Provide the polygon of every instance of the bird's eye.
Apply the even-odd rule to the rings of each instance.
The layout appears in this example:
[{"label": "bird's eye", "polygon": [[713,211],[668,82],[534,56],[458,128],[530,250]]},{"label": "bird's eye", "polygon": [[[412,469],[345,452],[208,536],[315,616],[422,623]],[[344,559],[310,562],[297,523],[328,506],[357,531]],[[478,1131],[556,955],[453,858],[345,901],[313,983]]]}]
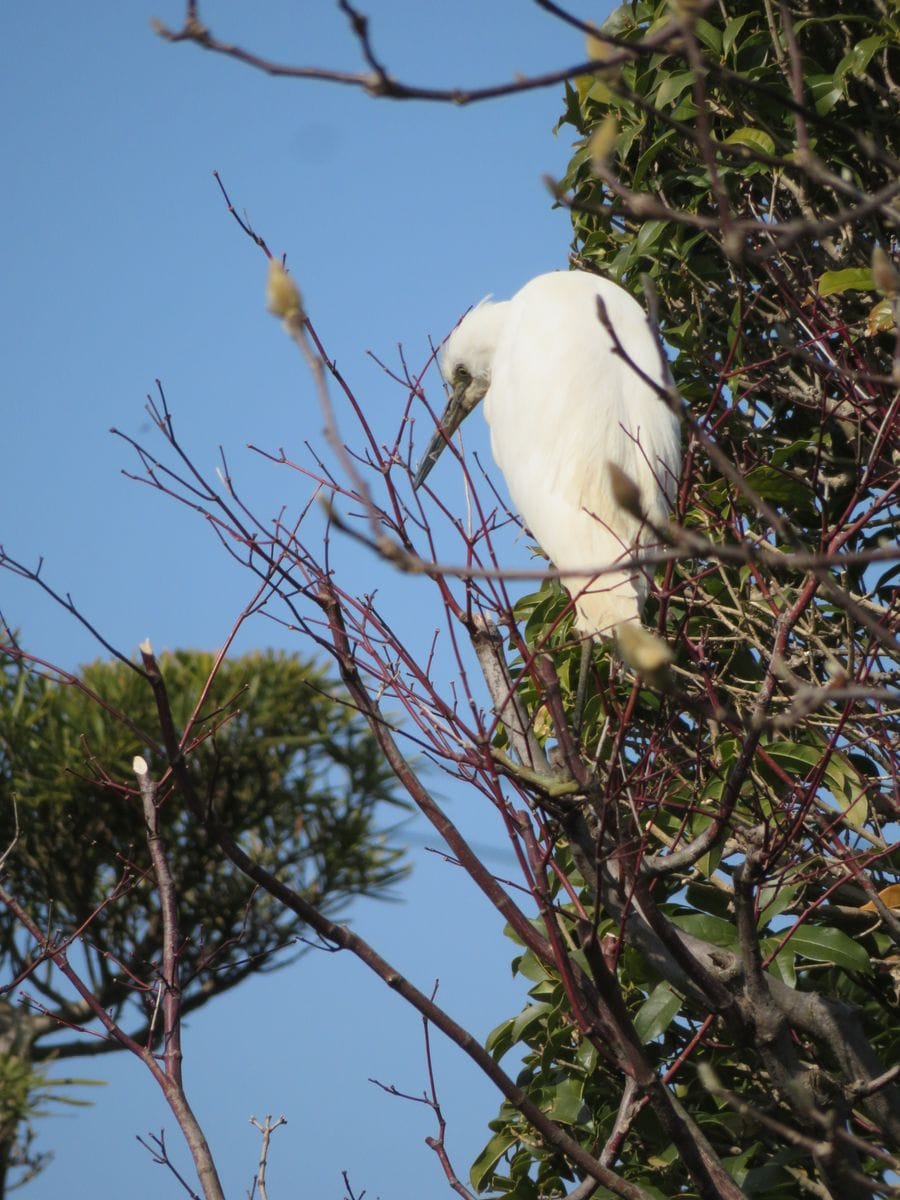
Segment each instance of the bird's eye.
[{"label": "bird's eye", "polygon": [[463,365],[459,365],[454,372],[454,380],[458,383],[467,383],[471,381],[471,372]]}]

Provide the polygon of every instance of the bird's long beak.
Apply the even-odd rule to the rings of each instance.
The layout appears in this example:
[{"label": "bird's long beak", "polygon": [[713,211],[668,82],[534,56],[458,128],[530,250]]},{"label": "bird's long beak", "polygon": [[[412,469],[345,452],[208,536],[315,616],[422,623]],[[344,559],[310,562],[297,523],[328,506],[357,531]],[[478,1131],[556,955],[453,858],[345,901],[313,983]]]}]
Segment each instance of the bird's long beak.
[{"label": "bird's long beak", "polygon": [[440,455],[467,414],[468,410],[464,403],[465,387],[461,384],[452,392],[437,429],[422,459],[414,476],[413,483],[414,488],[420,487],[438,459]]}]

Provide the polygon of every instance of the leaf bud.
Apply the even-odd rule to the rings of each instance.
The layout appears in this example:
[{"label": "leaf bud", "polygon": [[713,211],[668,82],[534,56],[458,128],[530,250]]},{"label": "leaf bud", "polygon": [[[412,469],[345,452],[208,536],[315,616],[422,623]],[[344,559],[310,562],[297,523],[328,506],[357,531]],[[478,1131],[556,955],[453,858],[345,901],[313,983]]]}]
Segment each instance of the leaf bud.
[{"label": "leaf bud", "polygon": [[616,140],[618,133],[618,125],[615,115],[609,114],[591,133],[588,144],[588,148],[591,164],[595,171],[599,172],[605,165],[615,147]]},{"label": "leaf bud", "polygon": [[890,297],[896,296],[900,290],[900,275],[887,253],[880,247],[876,246],[872,251],[871,265],[873,278],[876,288],[884,295]]},{"label": "leaf bud", "polygon": [[615,632],[616,644],[619,653],[625,663],[644,678],[652,687],[664,689],[669,681],[668,669],[675,656],[668,644],[634,621],[626,621],[618,625]]},{"label": "leaf bud", "polygon": [[275,315],[287,321],[303,317],[303,306],[299,290],[291,277],[277,258],[271,258],[269,264],[266,297],[268,310]]},{"label": "leaf bud", "polygon": [[611,461],[607,461],[607,469],[609,474],[612,494],[614,499],[618,506],[641,522],[645,519],[642,507],[640,489],[627,473]]}]

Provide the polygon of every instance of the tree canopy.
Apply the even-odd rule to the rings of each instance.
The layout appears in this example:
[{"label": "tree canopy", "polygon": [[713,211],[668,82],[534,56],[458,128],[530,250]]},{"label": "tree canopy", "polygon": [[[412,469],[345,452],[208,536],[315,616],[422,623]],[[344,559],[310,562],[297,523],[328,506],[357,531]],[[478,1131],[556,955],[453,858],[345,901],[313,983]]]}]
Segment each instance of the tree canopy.
[{"label": "tree canopy", "polygon": [[[130,764],[137,753],[160,766],[167,757],[154,693],[140,667],[116,660],[91,663],[75,678],[49,678],[7,658],[0,676],[0,842],[7,850],[4,885],[35,924],[62,946],[77,940],[95,998],[136,1041],[156,1046],[164,1034],[154,1015],[158,1007],[163,918],[161,893],[151,864],[146,825]],[[383,822],[384,804],[403,807],[375,741],[325,670],[309,659],[273,652],[247,654],[216,666],[212,653],[179,650],[159,657],[187,772],[205,809],[226,825],[246,851],[324,912],[341,914],[354,896],[386,897],[406,874],[401,850]],[[159,783],[159,826],[177,892],[182,936],[178,949],[183,1010],[187,1013],[251,976],[290,964],[306,949],[304,923],[240,873],[178,801],[172,773]],[[34,947],[12,907],[0,909],[0,961],[5,979],[28,979],[30,1008],[4,1011],[3,1030],[10,1035],[11,1068],[122,1048],[119,1042],[95,1036],[91,1008],[45,971],[35,969]]]}]

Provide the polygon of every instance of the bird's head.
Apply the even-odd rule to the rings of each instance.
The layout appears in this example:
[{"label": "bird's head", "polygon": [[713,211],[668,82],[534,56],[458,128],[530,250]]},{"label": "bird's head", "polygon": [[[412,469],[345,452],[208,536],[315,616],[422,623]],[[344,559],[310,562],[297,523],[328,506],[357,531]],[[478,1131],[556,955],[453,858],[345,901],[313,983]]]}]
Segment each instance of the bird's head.
[{"label": "bird's head", "polygon": [[419,487],[435,464],[443,449],[462,422],[484,397],[490,385],[492,361],[508,303],[493,303],[485,299],[467,314],[447,339],[441,357],[442,374],[450,389],[450,395],[438,427],[420,463],[414,479],[414,486]]}]

